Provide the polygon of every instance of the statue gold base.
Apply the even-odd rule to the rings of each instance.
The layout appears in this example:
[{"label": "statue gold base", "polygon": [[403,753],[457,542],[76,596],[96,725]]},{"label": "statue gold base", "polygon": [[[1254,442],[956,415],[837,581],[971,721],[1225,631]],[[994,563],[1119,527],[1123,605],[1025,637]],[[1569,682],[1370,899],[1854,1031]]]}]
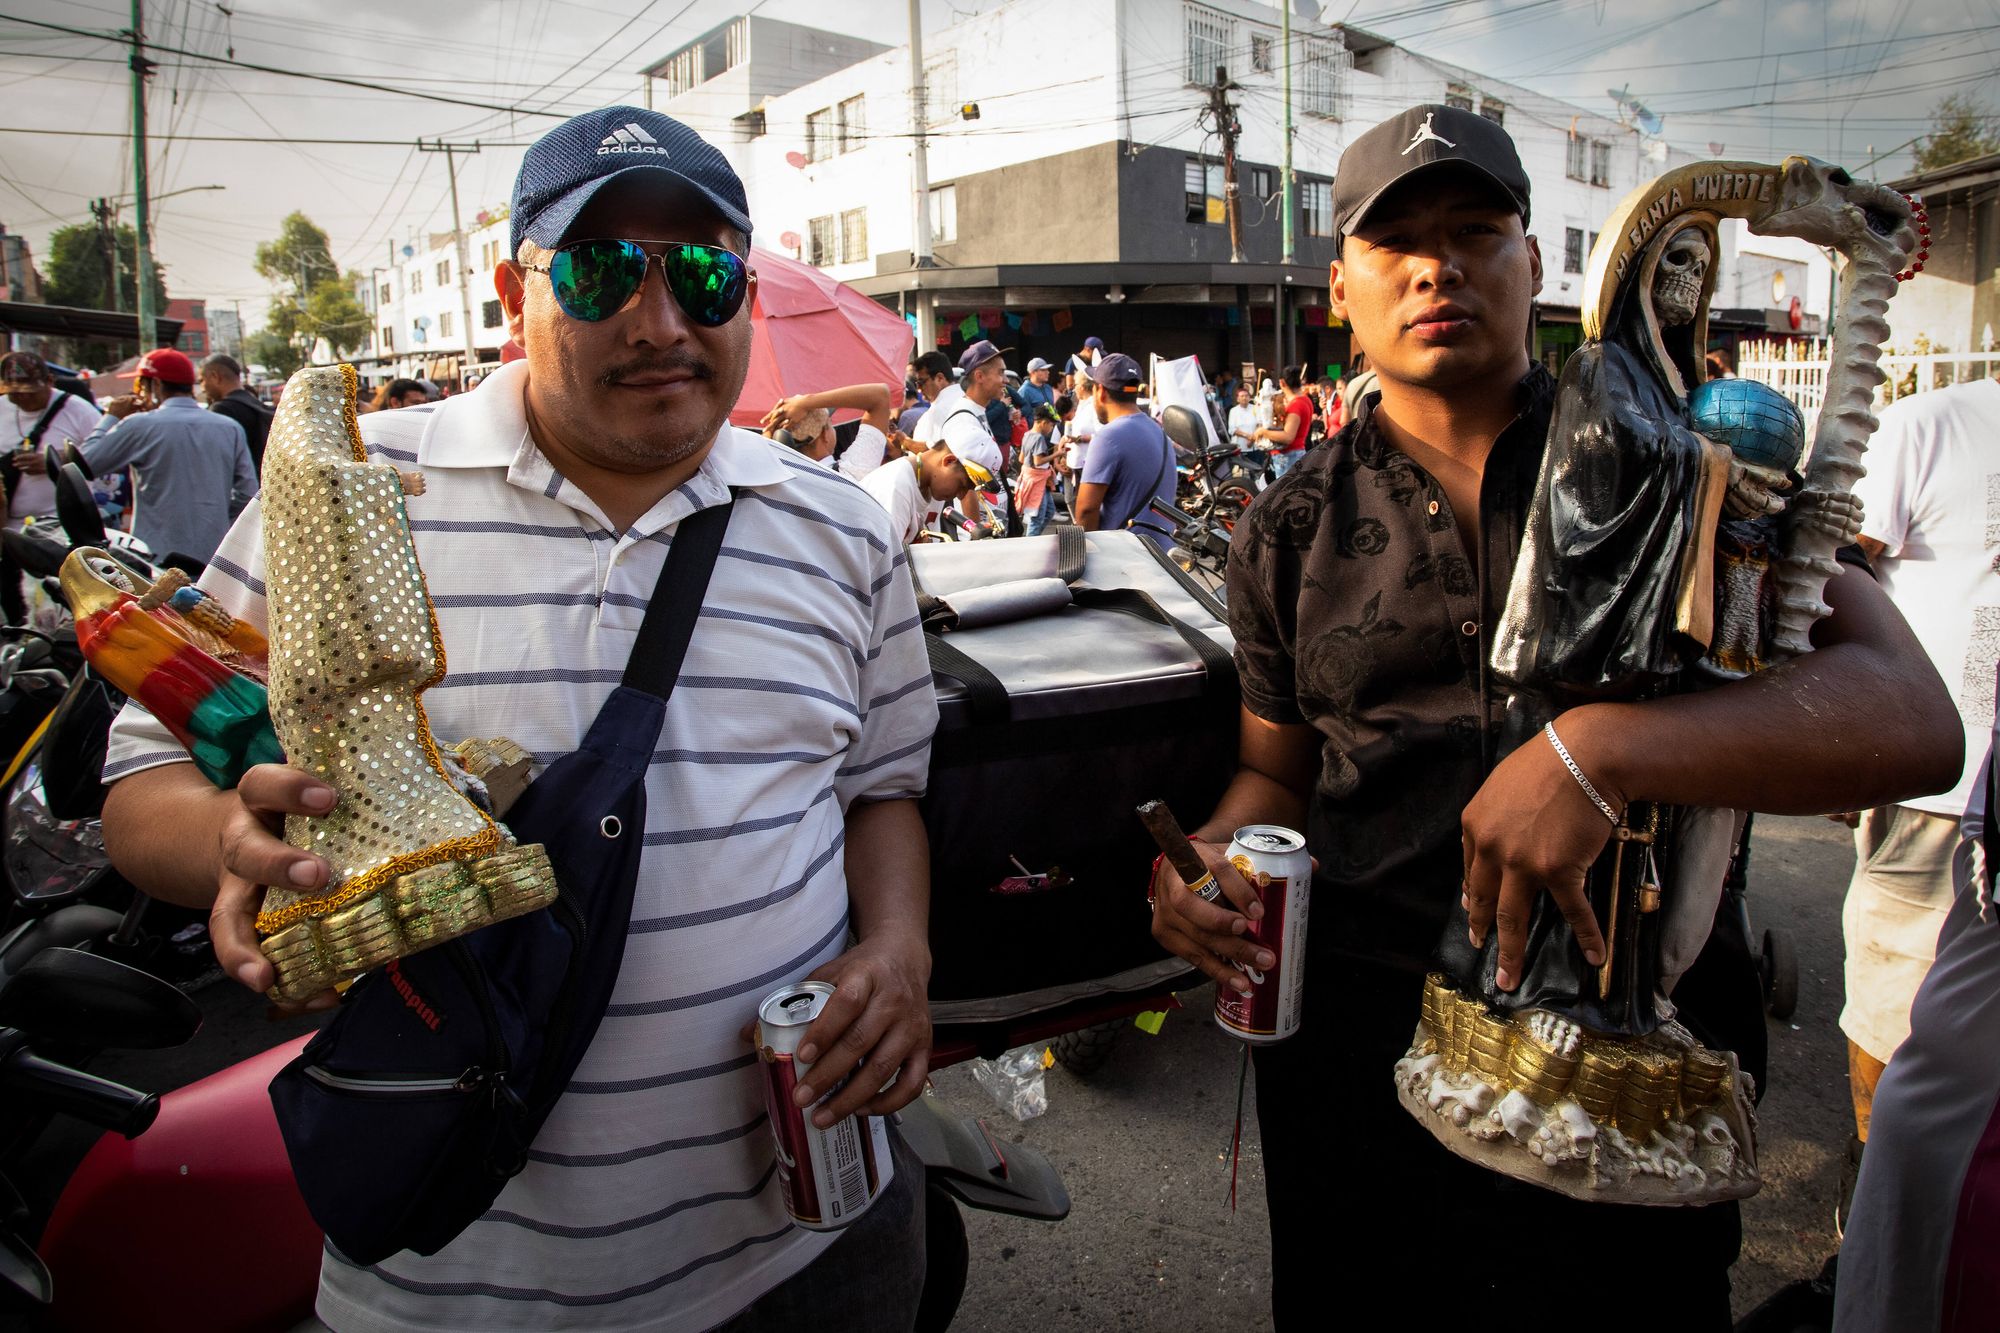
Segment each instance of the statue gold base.
[{"label": "statue gold base", "polygon": [[265,938],[260,947],[278,970],[279,980],[269,993],[280,1002],[300,1001],[397,958],[440,944],[493,923],[549,906],[558,894],[554,874],[541,845],[511,847],[477,861],[443,861],[403,874],[377,891],[324,916],[306,918]]},{"label": "statue gold base", "polygon": [[1435,973],[1426,982],[1421,1019],[1410,1050],[1394,1069],[1399,1100],[1447,1149],[1490,1170],[1584,1201],[1644,1205],[1694,1205],[1750,1196],[1759,1188],[1748,1080],[1731,1054],[1709,1051],[1675,1022],[1639,1039],[1593,1034],[1547,1010],[1498,1015]]}]

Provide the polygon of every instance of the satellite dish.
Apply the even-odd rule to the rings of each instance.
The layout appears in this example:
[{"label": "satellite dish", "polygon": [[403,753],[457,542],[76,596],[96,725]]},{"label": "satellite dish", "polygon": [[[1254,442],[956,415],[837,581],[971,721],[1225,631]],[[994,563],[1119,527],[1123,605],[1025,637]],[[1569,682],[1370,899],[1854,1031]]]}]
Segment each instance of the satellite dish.
[{"label": "satellite dish", "polygon": [[804,168],[810,160],[801,152],[794,150],[785,153],[785,161],[794,168]]},{"label": "satellite dish", "polygon": [[475,219],[476,223],[482,227],[486,226],[491,220],[491,214],[486,210],[481,210],[476,214]]},{"label": "satellite dish", "polygon": [[787,231],[780,235],[779,242],[785,248],[795,249],[801,245],[802,239],[797,232]]},{"label": "satellite dish", "polygon": [[426,329],[431,326],[432,321],[429,316],[419,316],[414,321],[415,327],[422,329]]},{"label": "satellite dish", "polygon": [[411,258],[414,254],[414,246],[407,244],[402,247],[401,253],[406,258]]}]

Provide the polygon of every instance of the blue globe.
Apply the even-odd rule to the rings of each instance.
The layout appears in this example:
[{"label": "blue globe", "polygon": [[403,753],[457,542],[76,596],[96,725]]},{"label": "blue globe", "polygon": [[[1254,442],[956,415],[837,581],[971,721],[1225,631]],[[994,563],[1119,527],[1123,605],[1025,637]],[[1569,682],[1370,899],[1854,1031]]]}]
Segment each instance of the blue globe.
[{"label": "blue globe", "polygon": [[1758,381],[1739,378],[1706,380],[1696,388],[1689,402],[1693,428],[1709,438],[1728,445],[1738,460],[1765,467],[1791,469],[1797,467],[1805,445],[1805,422],[1799,409],[1778,391]]}]

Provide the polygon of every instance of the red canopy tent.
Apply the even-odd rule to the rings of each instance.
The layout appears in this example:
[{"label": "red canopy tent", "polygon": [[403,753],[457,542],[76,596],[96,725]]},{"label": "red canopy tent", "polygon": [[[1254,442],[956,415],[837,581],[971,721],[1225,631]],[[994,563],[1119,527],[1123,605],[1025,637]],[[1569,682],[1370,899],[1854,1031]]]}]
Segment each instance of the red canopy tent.
[{"label": "red canopy tent", "polygon": [[752,307],[753,333],[749,371],[730,421],[754,429],[778,400],[791,394],[815,392],[860,383],[902,384],[915,337],[907,321],[810,265],[763,249],[752,249],[752,264],[758,276]]}]

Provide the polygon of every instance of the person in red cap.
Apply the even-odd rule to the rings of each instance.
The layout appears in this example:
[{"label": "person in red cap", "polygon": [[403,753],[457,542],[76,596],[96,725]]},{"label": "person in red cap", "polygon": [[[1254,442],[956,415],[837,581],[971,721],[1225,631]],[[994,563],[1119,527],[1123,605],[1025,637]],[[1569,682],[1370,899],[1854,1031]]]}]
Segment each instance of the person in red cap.
[{"label": "person in red cap", "polygon": [[243,428],[232,419],[205,411],[192,395],[198,377],[193,361],[182,352],[167,347],[144,354],[139,363],[134,393],[106,401],[105,415],[81,447],[82,461],[92,476],[104,476],[129,466],[137,472],[133,533],[162,560],[179,556],[183,563],[206,565],[240,509],[259,492],[259,483]]}]

